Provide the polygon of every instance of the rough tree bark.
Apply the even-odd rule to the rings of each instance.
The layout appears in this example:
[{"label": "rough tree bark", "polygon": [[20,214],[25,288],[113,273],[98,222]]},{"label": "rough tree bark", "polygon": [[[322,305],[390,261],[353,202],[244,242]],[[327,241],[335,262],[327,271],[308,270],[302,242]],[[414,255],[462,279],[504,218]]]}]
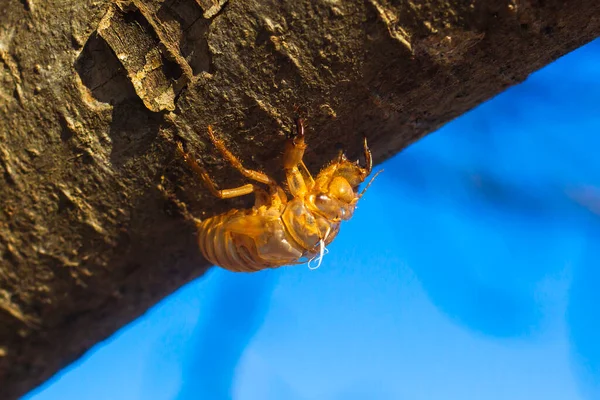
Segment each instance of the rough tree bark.
[{"label": "rough tree bark", "polygon": [[315,171],[343,146],[351,156],[359,155],[362,134],[368,136],[377,163],[562,55],[595,38],[600,32],[600,1],[510,0],[499,1],[431,0],[289,0],[135,0],[112,3],[107,0],[0,0],[0,399],[13,399],[33,388],[175,289],[207,270],[194,242],[194,229],[156,189],[161,181],[200,217],[247,204],[251,199],[215,201],[175,155],[174,142],[181,140],[208,164],[218,183],[229,188],[242,180],[217,157],[204,136],[207,125],[211,123],[248,165],[280,177],[279,155],[297,109],[309,119],[307,164]]}]

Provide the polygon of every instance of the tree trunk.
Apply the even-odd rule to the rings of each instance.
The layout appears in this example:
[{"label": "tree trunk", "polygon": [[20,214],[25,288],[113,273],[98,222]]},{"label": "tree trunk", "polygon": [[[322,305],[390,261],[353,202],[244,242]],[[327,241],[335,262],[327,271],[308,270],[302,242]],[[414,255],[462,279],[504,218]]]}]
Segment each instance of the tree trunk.
[{"label": "tree trunk", "polygon": [[115,2],[84,0],[0,0],[0,257],[0,399],[12,399],[26,393],[183,284],[203,274],[209,266],[199,255],[194,228],[156,187],[161,183],[199,217],[249,205],[252,198],[218,201],[199,183],[175,152],[175,143],[180,140],[205,164],[221,187],[236,186],[244,181],[218,157],[206,138],[206,126],[211,124],[247,165],[281,178],[280,156],[283,143],[297,113],[307,118],[307,165],[315,172],[334,157],[341,145],[351,157],[360,154],[362,135],[366,135],[379,163],[414,141],[508,87],[525,79],[531,72],[600,35],[600,3],[596,0],[413,1],[405,0],[289,0],[136,0]]}]

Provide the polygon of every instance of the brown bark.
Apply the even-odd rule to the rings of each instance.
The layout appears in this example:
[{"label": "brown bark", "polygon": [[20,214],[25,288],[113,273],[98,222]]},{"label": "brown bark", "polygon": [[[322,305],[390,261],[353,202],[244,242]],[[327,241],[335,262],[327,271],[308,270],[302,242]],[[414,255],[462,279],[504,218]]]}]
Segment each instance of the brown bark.
[{"label": "brown bark", "polygon": [[353,156],[359,155],[362,134],[367,136],[379,162],[562,55],[595,38],[600,32],[600,3],[596,0],[413,1],[405,0],[296,0],[292,1],[262,0],[136,0],[115,3],[87,0],[0,0],[0,299],[0,399],[10,399],[26,393],[178,287],[207,270],[194,241],[194,230],[156,188],[164,175],[164,185],[200,217],[247,204],[253,199],[215,201],[173,152],[175,140],[180,140],[208,165],[217,182],[227,188],[243,181],[217,157],[205,138],[206,126],[211,123],[246,164],[280,177],[279,156],[297,108],[309,120],[307,165],[315,171],[335,155],[340,144]]}]

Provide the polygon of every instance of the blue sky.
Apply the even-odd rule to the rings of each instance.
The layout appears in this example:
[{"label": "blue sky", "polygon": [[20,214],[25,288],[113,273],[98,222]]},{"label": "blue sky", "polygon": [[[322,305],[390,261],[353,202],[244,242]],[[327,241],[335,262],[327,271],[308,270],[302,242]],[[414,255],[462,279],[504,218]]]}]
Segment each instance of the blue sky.
[{"label": "blue sky", "polygon": [[600,162],[597,157],[600,140],[600,45],[599,39],[532,75],[525,83],[512,88],[447,125],[378,167],[385,169],[361,201],[353,219],[345,224],[317,271],[299,266],[252,274],[233,274],[216,268],[170,296],[41,387],[24,397],[29,400],[165,400],[169,399],[314,400],[560,399],[587,400],[600,399],[600,293],[597,289],[600,273],[596,263],[600,254]]}]

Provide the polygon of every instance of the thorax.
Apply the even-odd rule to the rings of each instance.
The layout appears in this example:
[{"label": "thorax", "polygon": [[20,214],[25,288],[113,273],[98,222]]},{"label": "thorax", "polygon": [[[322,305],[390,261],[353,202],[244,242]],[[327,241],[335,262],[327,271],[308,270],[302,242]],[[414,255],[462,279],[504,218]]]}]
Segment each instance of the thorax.
[{"label": "thorax", "polygon": [[339,222],[329,220],[312,210],[302,198],[295,198],[288,203],[285,208],[282,215],[282,220],[289,235],[302,247],[306,250],[314,250],[322,239],[326,245],[334,239],[338,232],[339,228]]}]

